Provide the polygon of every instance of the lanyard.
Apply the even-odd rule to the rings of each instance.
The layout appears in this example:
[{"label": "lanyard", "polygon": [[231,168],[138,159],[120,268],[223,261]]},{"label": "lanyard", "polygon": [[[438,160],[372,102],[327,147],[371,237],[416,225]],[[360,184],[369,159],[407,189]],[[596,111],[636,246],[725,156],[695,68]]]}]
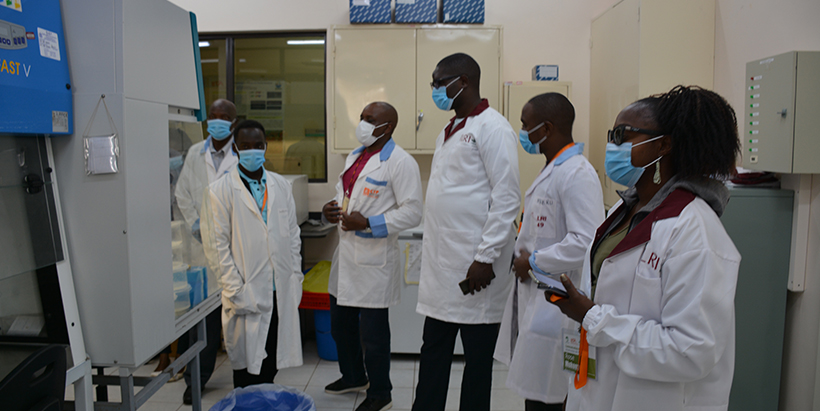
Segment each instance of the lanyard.
[{"label": "lanyard", "polygon": [[575,389],[580,389],[586,385],[588,376],[588,363],[589,349],[587,339],[587,333],[585,329],[581,327],[580,338],[580,358],[579,365],[574,377],[574,385]]},{"label": "lanyard", "polygon": [[549,160],[551,162],[558,158],[562,153],[576,144],[573,143],[569,143],[560,150],[554,157]]},{"label": "lanyard", "polygon": [[364,151],[358,158],[357,158],[352,167],[356,167],[351,174],[350,180],[348,188],[345,193],[345,197],[350,198],[350,194],[357,179],[361,171],[360,166],[361,163],[364,163],[364,161],[361,161],[364,156]]},{"label": "lanyard", "polygon": [[264,211],[266,207],[266,203],[268,198],[268,194],[266,186],[265,188],[263,200],[263,204],[261,210],[260,208],[260,212],[262,212]]}]

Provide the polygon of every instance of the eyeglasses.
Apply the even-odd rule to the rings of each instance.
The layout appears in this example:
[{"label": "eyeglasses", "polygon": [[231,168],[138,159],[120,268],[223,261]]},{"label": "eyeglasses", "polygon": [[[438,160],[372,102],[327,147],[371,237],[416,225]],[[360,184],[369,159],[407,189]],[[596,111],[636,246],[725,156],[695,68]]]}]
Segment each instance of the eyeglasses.
[{"label": "eyeglasses", "polygon": [[608,130],[607,135],[607,141],[613,143],[617,145],[621,145],[624,141],[624,133],[627,131],[631,131],[643,134],[652,135],[662,135],[663,132],[633,127],[626,125],[620,125],[611,130]]},{"label": "eyeglasses", "polygon": [[444,85],[446,85],[442,83],[448,82],[446,81],[457,78],[461,76],[460,73],[459,75],[455,75],[446,77],[439,79],[435,79],[430,83],[431,89],[435,89]]}]

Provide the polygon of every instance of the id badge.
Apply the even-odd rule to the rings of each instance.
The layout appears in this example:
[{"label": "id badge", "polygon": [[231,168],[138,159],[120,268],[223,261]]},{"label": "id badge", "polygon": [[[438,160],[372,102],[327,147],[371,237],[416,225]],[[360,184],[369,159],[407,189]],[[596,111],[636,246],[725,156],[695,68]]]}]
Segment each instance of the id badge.
[{"label": "id badge", "polygon": [[[575,373],[578,369],[580,361],[580,332],[572,329],[567,329],[562,329],[563,355],[563,370]],[[596,347],[588,345],[588,360],[587,375],[589,379],[596,380]]]},{"label": "id badge", "polygon": [[349,196],[345,196],[343,200],[342,206],[341,209],[342,212],[347,212],[348,207],[350,199]]}]

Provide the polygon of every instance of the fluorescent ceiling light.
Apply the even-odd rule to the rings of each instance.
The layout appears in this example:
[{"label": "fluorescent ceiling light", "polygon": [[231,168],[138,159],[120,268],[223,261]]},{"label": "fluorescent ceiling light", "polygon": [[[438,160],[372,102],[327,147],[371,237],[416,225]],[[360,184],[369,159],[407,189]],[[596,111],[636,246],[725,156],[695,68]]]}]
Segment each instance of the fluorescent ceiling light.
[{"label": "fluorescent ceiling light", "polygon": [[325,41],[322,39],[318,40],[288,40],[287,43],[289,45],[324,45]]},{"label": "fluorescent ceiling light", "polygon": [[246,61],[246,59],[242,58],[240,58],[239,61],[241,63],[245,63]]},{"label": "fluorescent ceiling light", "polygon": [[198,46],[201,48],[205,47],[209,47],[210,45],[211,44],[207,41],[199,41]]},{"label": "fluorescent ceiling light", "polygon": [[201,63],[217,63],[220,61],[217,59],[203,59],[202,58]]}]

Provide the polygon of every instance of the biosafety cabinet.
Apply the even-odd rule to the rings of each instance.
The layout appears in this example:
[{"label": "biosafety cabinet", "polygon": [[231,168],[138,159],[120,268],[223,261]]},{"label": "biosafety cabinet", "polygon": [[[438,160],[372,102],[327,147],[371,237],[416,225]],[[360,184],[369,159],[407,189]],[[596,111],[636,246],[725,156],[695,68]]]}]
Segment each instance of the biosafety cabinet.
[{"label": "biosafety cabinet", "polygon": [[52,141],[71,261],[87,350],[94,366],[121,366],[121,370],[140,366],[190,328],[217,305],[216,280],[211,280],[207,291],[200,288],[196,300],[192,289],[208,280],[199,273],[199,282],[189,282],[191,265],[183,258],[175,258],[190,242],[190,230],[178,221],[173,205],[174,159],[203,135],[199,123],[203,101],[197,74],[199,66],[195,20],[190,13],[165,0],[63,0],[63,14],[74,101],[74,135]]}]

